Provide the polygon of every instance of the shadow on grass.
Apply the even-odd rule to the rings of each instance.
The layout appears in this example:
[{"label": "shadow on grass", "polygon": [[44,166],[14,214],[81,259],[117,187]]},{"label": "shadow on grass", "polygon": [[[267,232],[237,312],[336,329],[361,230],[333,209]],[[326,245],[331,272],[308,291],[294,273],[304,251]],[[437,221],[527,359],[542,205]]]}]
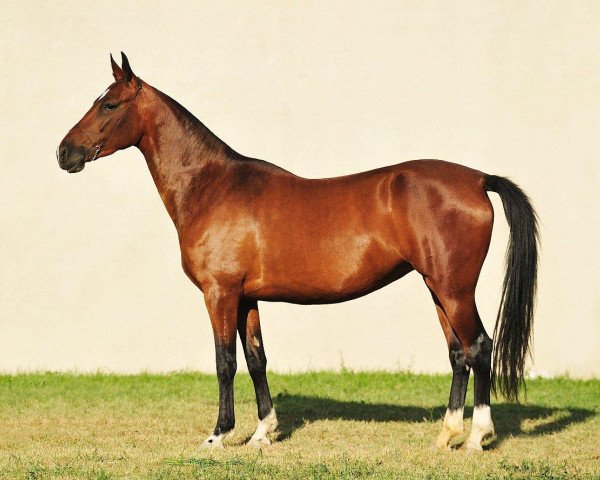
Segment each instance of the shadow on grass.
[{"label": "shadow on grass", "polygon": [[[358,401],[341,401],[325,397],[317,397],[292,394],[278,394],[274,401],[279,421],[279,433],[278,440],[285,440],[306,423],[324,419],[385,422],[406,422],[411,423],[439,421],[440,425],[446,409],[445,405],[431,408],[378,403],[369,403]],[[573,424],[582,423],[596,414],[593,410],[568,407],[549,407],[527,404],[500,403],[492,405],[492,415],[496,430],[496,437],[486,448],[498,447],[507,438],[513,436],[536,436],[559,432]],[[472,408],[466,407],[465,418],[471,418]]]}]

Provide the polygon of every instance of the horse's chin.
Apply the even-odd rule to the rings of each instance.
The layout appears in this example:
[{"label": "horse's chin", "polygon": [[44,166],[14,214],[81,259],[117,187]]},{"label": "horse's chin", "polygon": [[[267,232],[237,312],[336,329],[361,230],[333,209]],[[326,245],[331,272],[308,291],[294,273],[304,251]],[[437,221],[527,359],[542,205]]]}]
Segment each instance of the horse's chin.
[{"label": "horse's chin", "polygon": [[66,171],[69,173],[77,173],[81,171],[85,168],[85,159],[83,158],[70,168]]}]

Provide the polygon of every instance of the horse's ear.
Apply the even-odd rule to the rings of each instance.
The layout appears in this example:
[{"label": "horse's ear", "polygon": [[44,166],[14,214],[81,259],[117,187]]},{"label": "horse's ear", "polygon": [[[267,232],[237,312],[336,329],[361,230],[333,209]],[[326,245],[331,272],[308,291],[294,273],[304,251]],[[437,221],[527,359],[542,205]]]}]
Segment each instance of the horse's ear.
[{"label": "horse's ear", "polygon": [[122,60],[122,69],[126,78],[127,82],[131,81],[131,79],[136,76],[135,75],[132,71],[127,57],[123,52],[121,52]]},{"label": "horse's ear", "polygon": [[116,81],[118,81],[126,77],[123,71],[114,60],[112,56],[112,54],[110,54],[111,65],[112,69],[113,75]]}]

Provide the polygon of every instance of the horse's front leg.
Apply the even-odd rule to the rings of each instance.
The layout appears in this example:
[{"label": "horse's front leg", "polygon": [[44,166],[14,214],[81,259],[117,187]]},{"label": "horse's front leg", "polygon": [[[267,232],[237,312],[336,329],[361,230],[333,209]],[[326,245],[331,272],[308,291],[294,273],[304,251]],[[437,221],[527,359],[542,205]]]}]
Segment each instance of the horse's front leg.
[{"label": "horse's front leg", "polygon": [[261,333],[258,307],[256,301],[243,300],[240,305],[239,310],[238,330],[243,347],[249,373],[253,381],[258,409],[258,426],[247,445],[258,448],[271,444],[268,435],[277,428],[277,420],[270,393],[266,373],[267,362]]},{"label": "horse's front leg", "polygon": [[215,342],[216,366],[219,388],[219,411],[217,423],[213,433],[203,443],[202,448],[222,448],[224,438],[232,435],[235,424],[233,383],[237,366],[236,361],[236,329],[238,317],[239,295],[234,289],[224,288],[218,286],[205,290],[205,301],[211,321]]}]

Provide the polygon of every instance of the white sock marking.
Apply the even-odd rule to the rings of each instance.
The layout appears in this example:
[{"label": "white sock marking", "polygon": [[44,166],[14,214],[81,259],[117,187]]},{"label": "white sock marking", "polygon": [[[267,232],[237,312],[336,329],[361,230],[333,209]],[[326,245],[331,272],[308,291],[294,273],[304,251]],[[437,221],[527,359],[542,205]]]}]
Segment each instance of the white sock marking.
[{"label": "white sock marking", "polygon": [[467,449],[481,450],[481,441],[486,436],[494,433],[494,428],[491,416],[491,410],[490,405],[474,406],[471,432],[467,441]]},{"label": "white sock marking", "polygon": [[223,441],[226,438],[233,436],[235,430],[232,430],[226,433],[217,435],[211,434],[202,444],[200,449],[211,449],[224,448]]},{"label": "white sock marking", "polygon": [[463,422],[464,408],[458,408],[460,409],[453,410],[447,409],[444,420],[444,426],[448,428],[452,434],[457,434],[462,433],[463,429]]},{"label": "white sock marking", "polygon": [[258,422],[257,429],[248,442],[248,445],[259,447],[262,445],[270,445],[271,443],[267,435],[275,430],[278,424],[276,415],[274,409],[272,409],[267,416]]}]

